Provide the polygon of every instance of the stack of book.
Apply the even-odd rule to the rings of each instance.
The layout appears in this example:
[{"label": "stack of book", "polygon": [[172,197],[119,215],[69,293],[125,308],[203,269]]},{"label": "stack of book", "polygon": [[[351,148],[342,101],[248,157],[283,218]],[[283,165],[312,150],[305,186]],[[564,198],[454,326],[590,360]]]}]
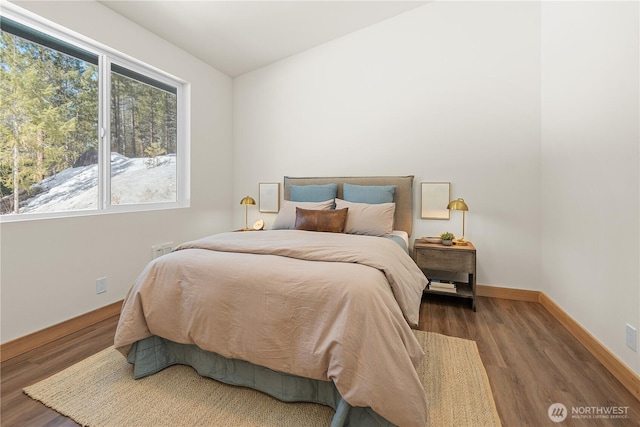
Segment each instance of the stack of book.
[{"label": "stack of book", "polygon": [[430,290],[442,292],[446,292],[455,293],[457,292],[455,283],[442,282],[432,281],[433,282],[429,282],[428,286]]}]

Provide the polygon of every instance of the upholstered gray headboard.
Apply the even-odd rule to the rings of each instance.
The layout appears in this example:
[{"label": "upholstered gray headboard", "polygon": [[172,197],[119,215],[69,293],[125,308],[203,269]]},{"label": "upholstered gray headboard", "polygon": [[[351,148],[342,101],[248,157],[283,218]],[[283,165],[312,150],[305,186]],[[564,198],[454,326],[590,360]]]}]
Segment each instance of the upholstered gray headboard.
[{"label": "upholstered gray headboard", "polygon": [[290,195],[290,185],[306,185],[336,183],[338,184],[337,197],[343,199],[342,184],[346,183],[358,185],[396,185],[394,197],[396,208],[394,220],[394,229],[404,231],[411,235],[413,214],[412,212],[413,202],[413,192],[412,188],[414,176],[378,176],[356,177],[290,177],[284,176],[284,199],[289,201]]}]

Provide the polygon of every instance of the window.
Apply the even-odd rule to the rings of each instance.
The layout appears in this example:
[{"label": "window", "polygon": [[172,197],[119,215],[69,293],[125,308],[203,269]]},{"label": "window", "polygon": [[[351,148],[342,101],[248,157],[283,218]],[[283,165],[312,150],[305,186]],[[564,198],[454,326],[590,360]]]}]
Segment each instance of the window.
[{"label": "window", "polygon": [[0,72],[0,218],[4,220],[58,216],[80,213],[151,209],[185,206],[188,198],[185,83],[116,52],[108,51],[63,30],[16,15],[1,17]]},{"label": "window", "polygon": [[177,111],[176,89],[140,75],[115,64],[111,64],[110,142],[111,160],[110,174],[111,178],[110,195],[110,204],[115,205],[168,202],[176,202]]}]

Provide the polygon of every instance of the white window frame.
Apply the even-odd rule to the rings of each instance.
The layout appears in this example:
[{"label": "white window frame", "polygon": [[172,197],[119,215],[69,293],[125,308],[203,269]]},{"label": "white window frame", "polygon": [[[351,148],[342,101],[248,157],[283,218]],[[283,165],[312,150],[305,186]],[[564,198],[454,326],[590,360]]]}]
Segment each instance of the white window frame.
[{"label": "white window frame", "polygon": [[[183,80],[102,44],[5,1],[1,1],[2,8],[1,12],[2,16],[97,55],[100,78],[98,94],[99,109],[98,126],[99,131],[98,188],[97,209],[86,210],[14,214],[0,215],[0,222],[15,222],[32,220],[108,214],[113,213],[148,211],[190,207],[190,84]],[[113,205],[110,200],[111,169],[110,164],[110,129],[111,63],[116,64],[176,88],[177,104],[176,202]]]}]

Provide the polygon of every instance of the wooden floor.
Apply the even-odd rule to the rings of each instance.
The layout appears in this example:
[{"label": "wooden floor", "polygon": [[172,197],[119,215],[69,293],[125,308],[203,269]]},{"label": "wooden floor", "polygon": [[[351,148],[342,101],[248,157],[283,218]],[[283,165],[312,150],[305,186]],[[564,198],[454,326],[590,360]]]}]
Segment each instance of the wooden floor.
[{"label": "wooden floor", "polygon": [[[468,302],[430,295],[425,297],[422,306],[420,329],[475,340],[477,344],[489,378],[500,417],[504,426],[640,426],[640,403],[539,304],[478,297],[477,312],[470,310]],[[22,388],[47,377],[111,345],[117,319],[112,318],[38,349],[4,362],[1,366],[1,402],[0,423],[3,427],[56,426],[75,426],[76,424],[23,394]],[[572,408],[593,408],[628,407],[626,418],[612,419],[599,418],[581,419],[569,417],[562,423],[553,423],[546,413],[552,403],[563,403],[571,413]]]}]

